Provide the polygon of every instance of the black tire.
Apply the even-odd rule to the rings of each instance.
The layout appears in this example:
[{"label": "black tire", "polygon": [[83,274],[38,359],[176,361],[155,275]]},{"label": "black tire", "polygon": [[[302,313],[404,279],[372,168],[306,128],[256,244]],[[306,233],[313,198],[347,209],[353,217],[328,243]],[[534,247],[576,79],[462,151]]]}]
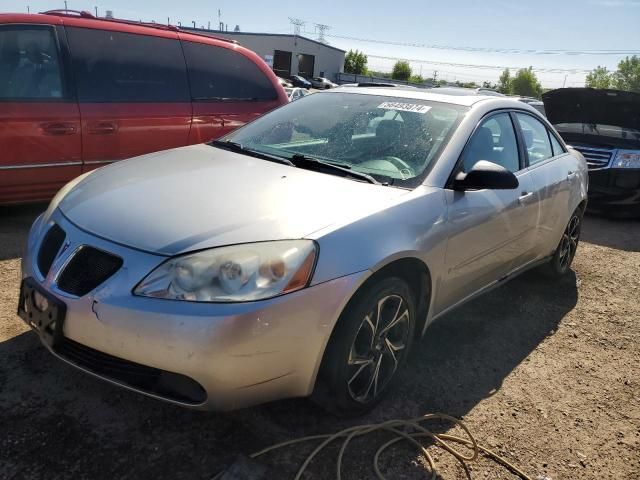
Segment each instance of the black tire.
[{"label": "black tire", "polygon": [[374,407],[383,397],[406,361],[414,336],[416,311],[415,300],[406,281],[396,276],[382,279],[358,292],[350,302],[338,321],[325,352],[312,399],[327,410],[339,416],[352,416],[362,414]]},{"label": "black tire", "polygon": [[549,276],[554,277],[561,277],[567,274],[570,270],[572,262],[575,256],[579,241],[584,211],[579,206],[572,215],[564,231],[559,244],[556,249],[552,258],[549,263],[543,266],[542,271]]}]

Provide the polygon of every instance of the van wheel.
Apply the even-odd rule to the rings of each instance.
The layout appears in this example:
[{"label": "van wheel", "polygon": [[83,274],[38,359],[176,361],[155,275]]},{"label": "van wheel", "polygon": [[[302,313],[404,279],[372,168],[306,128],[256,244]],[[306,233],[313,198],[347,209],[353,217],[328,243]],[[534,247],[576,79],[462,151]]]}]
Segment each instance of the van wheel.
[{"label": "van wheel", "polygon": [[340,416],[349,416],[361,414],[369,410],[383,398],[405,362],[414,336],[415,320],[415,301],[406,282],[397,276],[383,279],[369,288],[356,294],[342,314],[333,332],[325,353],[312,399],[328,411]]},{"label": "van wheel", "polygon": [[578,208],[572,215],[568,223],[558,246],[550,262],[543,269],[549,276],[560,277],[564,275],[569,271],[578,246],[580,236],[583,214],[582,209]]}]

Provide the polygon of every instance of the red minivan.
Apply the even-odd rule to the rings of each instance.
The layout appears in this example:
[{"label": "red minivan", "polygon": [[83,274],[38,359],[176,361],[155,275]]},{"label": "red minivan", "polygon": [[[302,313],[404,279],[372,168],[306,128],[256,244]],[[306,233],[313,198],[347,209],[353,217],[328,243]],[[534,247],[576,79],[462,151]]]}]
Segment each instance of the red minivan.
[{"label": "red minivan", "polygon": [[142,154],[212,140],[288,101],[285,92],[266,63],[253,52],[230,41],[182,31],[175,27],[96,18],[87,13],[55,12],[40,14],[0,14],[0,204],[32,202],[51,198],[59,188],[77,175],[114,161]]}]

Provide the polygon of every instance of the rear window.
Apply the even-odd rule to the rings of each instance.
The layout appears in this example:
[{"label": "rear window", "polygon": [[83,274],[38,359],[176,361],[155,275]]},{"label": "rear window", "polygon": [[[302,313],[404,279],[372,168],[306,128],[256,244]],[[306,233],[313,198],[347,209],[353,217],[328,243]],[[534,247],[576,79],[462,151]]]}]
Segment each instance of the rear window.
[{"label": "rear window", "polygon": [[226,48],[193,42],[183,41],[183,47],[189,72],[192,100],[197,101],[260,101],[277,99],[277,93],[268,77],[260,70],[256,64],[243,55]]},{"label": "rear window", "polygon": [[0,27],[0,100],[61,100],[63,96],[61,69],[58,53],[57,42],[53,28],[44,26],[13,26],[9,27]]},{"label": "rear window", "polygon": [[80,28],[66,28],[69,40],[78,92],[79,101],[87,103],[180,102],[189,102],[189,95],[186,68],[179,41],[165,38],[109,31]]}]

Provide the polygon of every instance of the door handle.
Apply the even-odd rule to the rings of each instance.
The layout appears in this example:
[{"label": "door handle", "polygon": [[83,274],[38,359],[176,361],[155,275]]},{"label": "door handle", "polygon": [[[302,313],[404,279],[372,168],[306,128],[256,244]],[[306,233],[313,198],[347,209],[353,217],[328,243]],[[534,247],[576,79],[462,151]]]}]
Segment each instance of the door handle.
[{"label": "door handle", "polygon": [[42,127],[44,133],[51,135],[68,135],[76,133],[76,125],[69,123],[49,123],[47,124],[43,124]]},{"label": "door handle", "polygon": [[117,124],[110,122],[99,122],[88,125],[88,132],[91,134],[114,134],[117,130]]},{"label": "door handle", "polygon": [[534,197],[534,193],[532,192],[522,192],[521,196],[517,199],[521,205],[525,205],[531,201]]},{"label": "door handle", "polygon": [[576,177],[578,172],[570,171],[569,171],[566,178],[567,180],[568,181],[569,181]]}]

